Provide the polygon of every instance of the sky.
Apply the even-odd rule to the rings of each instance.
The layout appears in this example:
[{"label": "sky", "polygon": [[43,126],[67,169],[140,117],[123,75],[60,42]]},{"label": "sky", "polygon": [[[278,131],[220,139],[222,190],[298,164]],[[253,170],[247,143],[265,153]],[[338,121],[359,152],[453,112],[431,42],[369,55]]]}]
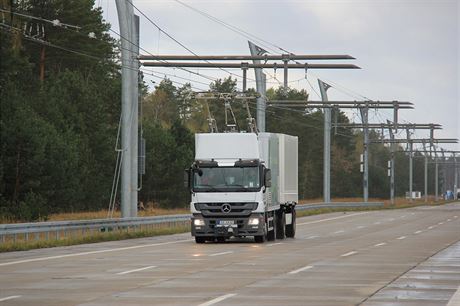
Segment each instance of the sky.
[{"label": "sky", "polygon": [[[438,123],[443,125],[443,130],[435,131],[435,138],[460,138],[460,0],[325,0],[319,1],[297,0],[180,0],[188,5],[257,37],[253,41],[273,54],[281,53],[279,47],[296,54],[350,54],[357,60],[341,62],[357,64],[362,70],[309,70],[305,80],[305,70],[289,71],[289,86],[308,90],[311,100],[320,100],[317,79],[321,79],[334,85],[328,92],[329,100],[360,100],[364,99],[414,102],[415,110],[400,110],[400,121],[407,123]],[[137,8],[170,35],[197,54],[202,55],[242,55],[249,54],[247,38],[173,0],[131,0]],[[167,37],[135,9],[135,14],[140,15],[140,46],[147,51],[140,53],[190,55],[188,51]],[[209,80],[172,68],[154,68],[157,77],[146,76],[147,82],[159,82],[165,73],[179,85],[188,81],[180,78],[191,79],[196,90],[206,90]],[[114,0],[98,0],[95,4],[102,7],[105,19],[118,31],[117,11]],[[283,70],[265,69],[268,80],[267,87],[277,87],[283,80]],[[384,122],[388,119],[392,120],[392,112],[382,110],[377,112],[371,111],[369,117],[371,122]],[[197,72],[219,78],[228,77],[228,73],[218,70],[193,69]],[[416,138],[429,138],[429,131],[419,130],[411,137]],[[460,145],[444,144],[443,148],[460,151]],[[352,121],[360,122],[355,111],[347,113]],[[242,75],[241,70],[231,70],[235,74]],[[248,87],[255,87],[254,82],[248,81]],[[238,87],[242,87],[241,78],[238,78]],[[407,137],[401,131],[398,138]],[[252,71],[247,77],[254,79]]]}]

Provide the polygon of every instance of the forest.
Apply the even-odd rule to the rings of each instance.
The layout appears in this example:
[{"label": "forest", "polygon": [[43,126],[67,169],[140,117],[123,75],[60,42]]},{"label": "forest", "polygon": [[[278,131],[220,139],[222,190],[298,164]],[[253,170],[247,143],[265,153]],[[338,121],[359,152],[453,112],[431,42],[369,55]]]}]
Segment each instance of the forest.
[{"label": "forest", "polygon": [[[41,22],[38,32],[24,35],[23,26],[26,22],[34,30],[38,21],[15,14],[4,14],[0,33],[0,216],[8,219],[30,221],[45,220],[50,213],[100,210],[108,208],[116,160],[116,146],[121,104],[121,77],[119,40],[109,34],[110,25],[104,19],[100,8],[95,7],[94,0],[24,0],[14,2],[2,1],[2,8],[26,15],[61,21],[81,27],[78,31]],[[146,141],[146,170],[138,200],[166,208],[187,207],[189,194],[183,186],[183,170],[191,164],[194,154],[194,133],[208,131],[207,114],[203,102],[187,98],[193,90],[190,84],[176,86],[172,80],[166,78],[150,89],[145,83],[142,87],[142,134]],[[322,194],[323,161],[323,114],[321,110],[295,111],[282,108],[266,108],[267,131],[299,136],[299,197],[303,199],[320,198]],[[357,197],[362,195],[362,175],[360,171],[360,156],[363,148],[362,131],[344,128],[332,131],[332,197]],[[389,148],[380,143],[370,146],[369,181],[369,195],[374,198],[389,198],[389,179],[387,175],[387,162],[390,156]],[[401,197],[408,188],[408,156],[401,146],[396,156],[396,194]],[[306,90],[271,88],[267,92],[268,99],[308,99],[309,94]],[[209,83],[209,92],[237,92],[237,80],[229,77]],[[414,190],[423,191],[423,159],[418,152],[414,161]],[[223,103],[216,101],[208,105],[222,131],[223,125]],[[236,118],[245,118],[245,107],[235,104]],[[429,166],[430,194],[434,188],[433,168]],[[350,122],[343,112],[337,112],[338,123]],[[371,139],[378,139],[383,136],[376,131],[371,133]],[[250,110],[255,114],[255,104],[250,102]]]}]

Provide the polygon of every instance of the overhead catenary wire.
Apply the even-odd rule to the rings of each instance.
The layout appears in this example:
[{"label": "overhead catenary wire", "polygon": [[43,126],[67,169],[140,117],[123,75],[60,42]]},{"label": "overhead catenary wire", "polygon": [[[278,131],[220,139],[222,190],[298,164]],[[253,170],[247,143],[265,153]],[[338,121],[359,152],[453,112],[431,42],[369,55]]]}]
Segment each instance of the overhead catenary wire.
[{"label": "overhead catenary wire", "polygon": [[[186,46],[167,32],[156,23],[141,10],[136,6],[134,5],[132,1],[128,0],[126,0],[129,4],[145,18],[160,31],[177,44],[193,55],[197,57],[198,61],[200,58],[200,56],[192,50]],[[242,79],[243,77],[237,74],[231,72],[223,68],[217,67],[215,67],[231,75]],[[204,61],[211,64],[213,64],[212,63],[206,60]]]},{"label": "overhead catenary wire", "polygon": [[[23,38],[29,41],[39,44],[62,50],[68,52],[82,56],[99,61],[109,61],[111,58],[105,58],[96,56],[79,51],[66,47],[54,44],[43,40],[28,36],[28,35],[21,32],[21,29],[14,27],[8,25],[0,22],[0,29],[5,29],[11,32],[18,32],[22,34]],[[150,71],[146,70],[140,70],[145,74],[161,79],[166,79]],[[182,86],[186,85],[186,83],[171,80],[171,82],[178,84]],[[126,67],[120,64],[119,66],[132,70],[138,71],[138,69],[131,67]],[[205,91],[205,89],[193,86],[190,87],[194,89],[201,91]],[[194,80],[186,79],[192,82],[196,82]],[[182,78],[185,79],[187,78]]]},{"label": "overhead catenary wire", "polygon": [[[11,11],[0,9],[0,11],[36,20],[49,23],[55,25],[57,24],[55,21],[41,17],[34,16],[29,14],[21,13],[15,11]],[[92,36],[89,36],[79,31],[82,28],[78,26],[73,26],[63,23],[57,23],[60,25],[68,25],[66,26],[62,26],[63,29],[69,30],[75,33],[91,39],[96,39],[105,43],[105,41]],[[122,39],[125,40],[132,45],[151,55],[153,55],[152,53],[133,42],[125,38],[118,32],[110,28],[109,31],[113,33]],[[216,81],[216,78],[211,77],[203,74],[198,73],[188,69],[182,68],[178,68],[195,75],[202,77],[211,81]],[[57,48],[70,52],[77,53],[78,51],[73,50],[69,48],[64,47],[55,45],[49,42],[48,41],[48,45]],[[201,83],[195,80],[189,79],[189,81],[194,82]],[[19,31],[23,31],[19,28],[11,27]],[[36,39],[33,37],[28,37],[29,40]],[[124,49],[120,46],[117,47],[122,50]],[[93,55],[85,54],[88,56],[92,56]],[[1,25],[9,26],[5,24]]]}]

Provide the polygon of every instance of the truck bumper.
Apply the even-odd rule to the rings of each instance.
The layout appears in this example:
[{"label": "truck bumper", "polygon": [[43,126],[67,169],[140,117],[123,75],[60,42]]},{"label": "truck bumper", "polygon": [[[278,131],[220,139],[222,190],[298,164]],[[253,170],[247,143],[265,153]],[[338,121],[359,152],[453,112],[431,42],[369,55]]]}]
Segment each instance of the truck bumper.
[{"label": "truck bumper", "polygon": [[[192,236],[203,237],[224,237],[228,238],[234,236],[234,237],[253,236],[264,235],[264,227],[265,223],[263,214],[252,214],[248,217],[234,217],[230,218],[226,217],[218,218],[220,217],[203,217],[200,215],[194,215],[191,220],[191,230]],[[258,224],[249,224],[249,220],[258,219]],[[203,220],[199,221],[195,222],[195,220]]]}]

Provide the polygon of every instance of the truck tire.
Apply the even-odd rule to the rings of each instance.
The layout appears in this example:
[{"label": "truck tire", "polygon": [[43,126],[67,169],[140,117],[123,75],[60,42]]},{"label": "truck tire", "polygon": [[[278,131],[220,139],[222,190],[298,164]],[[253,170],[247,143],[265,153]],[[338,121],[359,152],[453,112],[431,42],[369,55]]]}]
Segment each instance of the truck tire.
[{"label": "truck tire", "polygon": [[295,237],[296,229],[296,213],[295,208],[292,208],[292,212],[291,210],[292,216],[292,223],[285,226],[286,230],[286,237],[293,238]]},{"label": "truck tire", "polygon": [[260,235],[254,236],[254,239],[256,243],[264,243],[267,239],[267,229],[268,227],[266,222],[264,226],[264,231],[263,235]]},{"label": "truck tire", "polygon": [[285,219],[285,213],[283,209],[279,209],[276,213],[276,239],[284,239],[285,237],[285,226],[286,228]]},{"label": "truck tire", "polygon": [[[274,241],[276,239],[277,223],[277,217],[275,212],[273,212],[273,218],[272,223],[273,227],[272,230],[268,231],[267,236],[267,241]],[[268,222],[268,219],[267,220]]]},{"label": "truck tire", "polygon": [[199,244],[205,243],[206,239],[205,237],[199,237],[195,236],[195,242]]},{"label": "truck tire", "polygon": [[264,243],[265,241],[265,235],[260,235],[258,236],[254,236],[254,241],[257,243]]}]

